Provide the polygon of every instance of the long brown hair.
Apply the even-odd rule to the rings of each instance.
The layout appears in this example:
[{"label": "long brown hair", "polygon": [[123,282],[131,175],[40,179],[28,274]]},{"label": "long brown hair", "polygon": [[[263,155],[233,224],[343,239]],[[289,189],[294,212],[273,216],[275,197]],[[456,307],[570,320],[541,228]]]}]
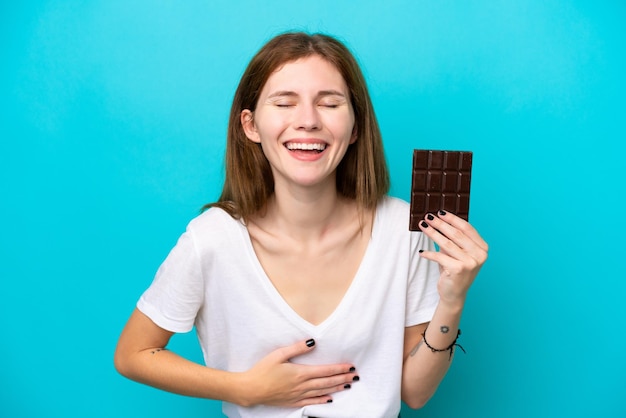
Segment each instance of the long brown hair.
[{"label": "long brown hair", "polygon": [[220,207],[237,219],[245,219],[264,210],[269,197],[274,193],[274,181],[271,168],[259,144],[247,139],[240,120],[242,110],[248,109],[254,112],[262,89],[271,74],[286,63],[313,55],[318,55],[336,67],[346,82],[355,116],[356,142],[351,145],[337,168],[336,182],[338,194],[355,200],[360,210],[373,209],[389,189],[390,182],[382,142],[382,138],[363,74],[355,58],[345,45],[333,37],[322,34],[311,35],[300,32],[291,32],[276,36],[263,46],[250,62],[241,79],[233,100],[229,120],[225,161],[225,180],[219,202],[208,204],[203,208]]}]

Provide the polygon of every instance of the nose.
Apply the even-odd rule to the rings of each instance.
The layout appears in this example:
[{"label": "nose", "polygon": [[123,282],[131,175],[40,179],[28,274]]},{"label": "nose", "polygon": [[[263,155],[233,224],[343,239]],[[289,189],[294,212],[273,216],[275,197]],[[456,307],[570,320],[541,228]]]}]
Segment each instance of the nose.
[{"label": "nose", "polygon": [[296,107],[296,111],[294,115],[294,127],[299,130],[304,130],[308,131],[317,130],[321,128],[321,122],[317,108],[314,104],[300,104]]}]

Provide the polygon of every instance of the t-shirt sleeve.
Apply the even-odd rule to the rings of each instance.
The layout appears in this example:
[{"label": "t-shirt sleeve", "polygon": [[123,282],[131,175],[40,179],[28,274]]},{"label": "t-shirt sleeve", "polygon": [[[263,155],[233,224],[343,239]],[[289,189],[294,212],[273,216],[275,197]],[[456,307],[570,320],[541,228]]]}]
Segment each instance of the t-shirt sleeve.
[{"label": "t-shirt sleeve", "polygon": [[409,278],[407,292],[405,327],[417,325],[431,320],[435,310],[439,301],[439,295],[437,289],[437,284],[439,276],[439,269],[437,263],[426,259],[419,256],[419,250],[434,251],[435,247],[431,239],[421,232],[410,232],[411,236],[410,242],[411,248],[409,267]]},{"label": "t-shirt sleeve", "polygon": [[140,298],[136,307],[156,324],[162,328],[172,332],[188,332],[193,328],[196,316],[203,303],[204,287],[200,259],[192,234],[188,229],[180,238],[159,268],[151,285]]}]

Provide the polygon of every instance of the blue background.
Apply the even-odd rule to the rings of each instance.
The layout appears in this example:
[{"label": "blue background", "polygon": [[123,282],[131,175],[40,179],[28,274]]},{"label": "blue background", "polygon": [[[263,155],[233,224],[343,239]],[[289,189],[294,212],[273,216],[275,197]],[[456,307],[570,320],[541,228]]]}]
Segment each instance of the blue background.
[{"label": "blue background", "polygon": [[[323,1],[108,1],[3,1],[0,7],[0,330],[0,417],[219,417],[219,403],[171,395],[124,379],[113,370],[112,356],[117,337],[135,302],[184,228],[204,203],[215,200],[220,190],[227,114],[234,90],[248,60],[268,38],[289,28],[332,33],[345,41],[363,64],[383,132],[393,180],[392,194],[409,199],[412,148],[462,149],[475,151],[471,220],[491,245],[490,258],[472,289],[462,325],[466,355],[458,355],[448,376],[431,402],[422,411],[403,411],[403,417],[626,417],[625,355],[624,192],[626,65],[626,4],[622,1]],[[198,361],[201,357],[194,334],[174,337],[173,348]]]}]

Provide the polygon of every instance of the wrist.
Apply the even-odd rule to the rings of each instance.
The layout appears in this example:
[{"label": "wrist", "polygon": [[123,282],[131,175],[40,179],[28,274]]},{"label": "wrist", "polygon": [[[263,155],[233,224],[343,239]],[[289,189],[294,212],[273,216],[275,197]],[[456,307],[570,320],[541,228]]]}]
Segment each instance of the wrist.
[{"label": "wrist", "polygon": [[438,310],[447,315],[456,316],[460,316],[464,308],[465,302],[465,298],[456,299],[452,299],[440,298],[438,306]]},{"label": "wrist", "polygon": [[233,372],[231,375],[230,384],[231,390],[229,391],[232,398],[229,402],[245,407],[251,407],[258,403],[254,396],[256,391],[252,387],[250,378],[247,372]]},{"label": "wrist", "polygon": [[[459,347],[465,354],[465,349],[459,344],[456,342],[461,334],[460,328],[459,327],[454,335],[454,340],[450,344],[445,347],[436,347],[430,344],[427,339],[426,332],[428,331],[428,327],[422,334],[422,340],[424,344],[430,351],[434,353],[449,352],[449,361],[451,360],[454,352],[454,348]],[[442,327],[443,329],[448,327]]]}]

